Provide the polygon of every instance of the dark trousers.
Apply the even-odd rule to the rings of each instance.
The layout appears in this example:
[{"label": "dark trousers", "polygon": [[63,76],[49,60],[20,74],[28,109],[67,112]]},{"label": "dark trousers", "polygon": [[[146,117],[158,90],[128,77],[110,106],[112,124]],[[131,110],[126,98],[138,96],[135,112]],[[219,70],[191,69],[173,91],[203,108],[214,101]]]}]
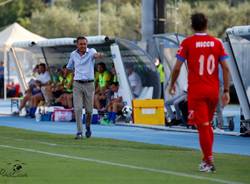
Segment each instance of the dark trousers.
[{"label": "dark trousers", "polygon": [[3,98],[4,96],[4,78],[0,78],[0,98]]}]

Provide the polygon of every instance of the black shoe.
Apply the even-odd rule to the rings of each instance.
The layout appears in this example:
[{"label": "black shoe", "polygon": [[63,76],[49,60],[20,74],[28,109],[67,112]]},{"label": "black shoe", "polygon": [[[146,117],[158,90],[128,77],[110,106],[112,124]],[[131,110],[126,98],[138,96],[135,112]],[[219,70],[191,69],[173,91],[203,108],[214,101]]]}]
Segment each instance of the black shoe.
[{"label": "black shoe", "polygon": [[250,137],[250,133],[244,133],[240,134],[240,136],[245,137]]},{"label": "black shoe", "polygon": [[171,121],[171,125],[179,125],[184,122],[181,121],[183,120],[178,119],[180,120],[174,119],[172,120]]},{"label": "black shoe", "polygon": [[216,173],[216,169],[214,164],[212,164],[211,172],[214,173]]},{"label": "black shoe", "polygon": [[90,138],[91,136],[91,132],[90,127],[86,127],[86,133],[85,134],[86,138]]},{"label": "black shoe", "polygon": [[20,112],[19,114],[19,111],[16,111],[11,114],[14,116],[19,116]]},{"label": "black shoe", "polygon": [[74,137],[75,140],[82,139],[83,139],[82,133],[77,133],[75,139]]}]

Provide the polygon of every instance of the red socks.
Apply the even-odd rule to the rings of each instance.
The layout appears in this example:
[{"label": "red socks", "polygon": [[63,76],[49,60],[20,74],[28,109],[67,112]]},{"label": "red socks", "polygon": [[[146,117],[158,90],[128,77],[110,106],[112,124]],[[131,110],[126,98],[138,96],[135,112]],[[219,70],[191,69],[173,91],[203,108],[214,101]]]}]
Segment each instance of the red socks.
[{"label": "red socks", "polygon": [[202,124],[198,126],[199,139],[202,152],[203,152],[203,161],[204,161],[209,164],[211,164],[213,163],[213,159],[212,150],[214,138],[213,130],[210,124],[208,125],[206,125]]}]

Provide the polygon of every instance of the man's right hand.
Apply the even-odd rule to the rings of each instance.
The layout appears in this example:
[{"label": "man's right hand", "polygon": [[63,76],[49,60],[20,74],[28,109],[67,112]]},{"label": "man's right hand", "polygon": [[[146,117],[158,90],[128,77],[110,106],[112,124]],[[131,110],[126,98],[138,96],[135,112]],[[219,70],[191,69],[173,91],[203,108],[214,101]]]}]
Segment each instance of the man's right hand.
[{"label": "man's right hand", "polygon": [[169,94],[171,95],[175,95],[176,91],[176,89],[175,85],[170,85],[169,90]]}]

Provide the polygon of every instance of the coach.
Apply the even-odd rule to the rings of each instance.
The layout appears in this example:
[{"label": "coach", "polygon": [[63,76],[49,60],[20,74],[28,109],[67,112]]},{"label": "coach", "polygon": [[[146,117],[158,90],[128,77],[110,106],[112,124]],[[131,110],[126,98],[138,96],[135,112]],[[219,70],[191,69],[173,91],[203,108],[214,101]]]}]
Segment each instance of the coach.
[{"label": "coach", "polygon": [[78,48],[71,53],[69,61],[67,65],[67,69],[75,71],[74,72],[73,95],[74,109],[75,113],[75,117],[77,125],[77,131],[75,139],[82,139],[82,134],[83,130],[82,123],[82,108],[84,104],[85,109],[86,127],[86,131],[85,135],[87,138],[91,137],[91,127],[90,129],[93,107],[93,98],[95,89],[94,84],[94,69],[95,59],[100,58],[104,55],[98,52],[93,48],[87,48],[88,42],[86,37],[81,36],[77,38],[76,43]]}]

